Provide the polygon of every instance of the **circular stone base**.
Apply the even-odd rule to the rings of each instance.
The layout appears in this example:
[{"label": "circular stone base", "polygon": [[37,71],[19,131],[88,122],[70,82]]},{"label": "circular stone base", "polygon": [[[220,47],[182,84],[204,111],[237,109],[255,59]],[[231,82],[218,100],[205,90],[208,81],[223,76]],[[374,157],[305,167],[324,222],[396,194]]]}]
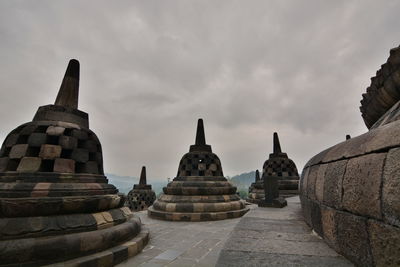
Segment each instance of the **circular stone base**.
[{"label": "circular stone base", "polygon": [[[57,263],[61,266],[94,266],[109,267],[114,266],[140,253],[147,244],[149,240],[149,231],[145,228],[143,226],[141,232],[134,238],[120,245],[113,247],[101,252],[87,256],[82,257],[63,262]],[[54,266],[53,264],[49,265],[46,265],[47,267]]]},{"label": "circular stone base", "polygon": [[231,211],[217,212],[196,212],[192,213],[170,212],[165,212],[157,210],[154,210],[152,206],[148,208],[148,215],[153,218],[172,221],[202,221],[221,220],[226,219],[237,218],[242,216],[250,210],[247,207],[243,209]]},{"label": "circular stone base", "polygon": [[[142,234],[143,231],[139,217],[133,217],[127,222],[103,229],[62,235],[53,235],[34,238],[27,238],[7,240],[0,241],[0,263],[10,267],[23,266],[41,266],[52,263],[58,265],[57,261],[64,261],[73,262],[84,257],[92,259],[97,258],[107,253],[115,253],[115,258],[124,258],[124,260],[131,255],[136,255],[133,252],[127,253],[129,244],[138,237],[145,238]],[[112,266],[115,264],[104,264],[100,262],[93,265],[70,265],[74,266]],[[115,260],[113,255],[113,262],[118,261]],[[65,264],[60,265],[65,266]]]}]

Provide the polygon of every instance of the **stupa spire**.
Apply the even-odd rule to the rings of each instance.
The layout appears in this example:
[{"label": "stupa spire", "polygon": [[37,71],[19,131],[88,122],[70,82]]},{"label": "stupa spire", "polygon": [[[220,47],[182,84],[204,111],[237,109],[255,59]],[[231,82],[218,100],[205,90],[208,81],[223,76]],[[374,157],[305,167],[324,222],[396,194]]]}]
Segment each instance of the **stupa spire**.
[{"label": "stupa spire", "polygon": [[197,129],[196,136],[195,145],[202,146],[202,145],[206,145],[204,129],[203,121],[200,117],[200,119],[198,119]]},{"label": "stupa spire", "polygon": [[255,175],[255,182],[259,181],[260,180],[260,176],[259,171],[257,168]]},{"label": "stupa spire", "polygon": [[147,167],[143,166],[141,172],[139,183],[141,185],[145,185],[147,184],[146,177],[146,168]]},{"label": "stupa spire", "polygon": [[273,135],[273,154],[278,154],[282,153],[279,139],[277,132],[274,132]]},{"label": "stupa spire", "polygon": [[80,68],[79,61],[75,59],[70,59],[69,63],[66,71],[61,85],[55,102],[55,105],[61,106],[74,109],[78,109],[79,85]]},{"label": "stupa spire", "polygon": [[190,146],[190,152],[196,151],[200,151],[211,152],[211,146],[206,144],[204,128],[203,119],[199,118],[201,119],[198,119],[197,127],[195,144]]}]

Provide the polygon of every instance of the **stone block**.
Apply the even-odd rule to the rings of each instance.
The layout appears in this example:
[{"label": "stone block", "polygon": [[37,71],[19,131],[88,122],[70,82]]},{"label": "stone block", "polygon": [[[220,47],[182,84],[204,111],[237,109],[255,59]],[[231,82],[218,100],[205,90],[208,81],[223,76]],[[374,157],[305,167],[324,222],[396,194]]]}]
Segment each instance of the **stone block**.
[{"label": "stone block", "polygon": [[6,148],[7,147],[11,147],[14,146],[17,142],[19,135],[17,134],[9,134],[5,140],[4,144]]},{"label": "stone block", "polygon": [[279,208],[285,208],[283,207],[287,206],[287,202],[284,198],[280,197],[279,197],[267,202],[263,200],[258,203],[258,207],[262,207]]},{"label": "stone block", "polygon": [[337,231],[335,215],[336,214],[336,210],[326,207],[322,206],[321,209],[321,219],[323,235],[325,241],[332,247],[336,250],[338,250],[337,237]]},{"label": "stone block", "polygon": [[370,154],[348,160],[346,171],[343,180],[343,199],[342,203],[344,208],[354,213],[375,218],[381,218],[381,202],[380,189],[383,171],[383,164],[387,153],[381,153],[377,154]]},{"label": "stone block", "polygon": [[310,167],[305,167],[302,172],[300,180],[299,185],[300,192],[299,193],[304,196],[307,196],[307,182],[309,174]]},{"label": "stone block", "polygon": [[61,154],[62,149],[61,146],[57,145],[53,145],[46,144],[42,145],[38,156],[44,159],[52,159],[59,158]]},{"label": "stone block", "polygon": [[37,128],[39,126],[35,125],[37,124],[32,123],[28,124],[25,127],[24,126],[20,132],[20,135],[29,135],[33,133]]},{"label": "stone block", "polygon": [[342,212],[337,212],[336,216],[337,222],[337,241],[340,252],[342,254],[349,259],[358,266],[373,266],[372,258],[369,247],[369,243],[368,236],[366,219],[365,218],[348,213]]},{"label": "stone block", "polygon": [[99,173],[98,166],[97,162],[92,161],[88,161],[80,166],[80,167],[77,171],[81,172],[82,173],[86,173],[97,174]]},{"label": "stone block", "polygon": [[385,220],[394,225],[400,226],[400,169],[400,148],[395,148],[388,152],[385,164],[383,175],[382,201],[383,212]]},{"label": "stone block", "polygon": [[325,150],[316,155],[309,160],[305,165],[305,167],[309,167],[313,165],[319,164],[323,159],[327,153],[328,153],[331,148],[329,148]]},{"label": "stone block", "polygon": [[78,144],[78,142],[77,138],[69,136],[60,136],[59,139],[59,144],[63,149],[67,149],[71,150],[77,148]]},{"label": "stone block", "polygon": [[10,159],[16,159],[21,158],[25,156],[28,149],[28,144],[16,144],[18,145],[14,145],[11,149],[9,156]]},{"label": "stone block", "polygon": [[83,147],[84,148],[88,150],[88,151],[93,153],[97,151],[97,146],[96,142],[95,142],[92,140],[88,140],[84,142]]},{"label": "stone block", "polygon": [[319,165],[315,186],[315,195],[318,202],[321,203],[323,202],[324,184],[325,179],[325,175],[328,164],[321,164],[323,165]]},{"label": "stone block", "polygon": [[311,212],[311,202],[308,198],[304,196],[300,196],[301,202],[302,211],[305,222],[311,227],[312,227]]},{"label": "stone block", "polygon": [[82,130],[80,130],[74,129],[73,131],[72,129],[72,134],[70,134],[74,137],[75,137],[80,140],[87,140],[88,138],[88,133],[86,131]]},{"label": "stone block", "polygon": [[311,201],[310,200],[310,205],[311,219],[312,227],[317,234],[321,236],[323,236],[323,232],[321,218],[321,213],[320,206],[317,202]]},{"label": "stone block", "polygon": [[33,133],[28,137],[28,141],[29,146],[38,147],[39,147],[44,144],[46,144],[47,136],[45,133]]},{"label": "stone block", "polygon": [[75,161],[70,159],[58,158],[56,158],[54,164],[54,172],[67,173],[74,173],[75,171]]},{"label": "stone block", "polygon": [[399,228],[383,224],[374,220],[369,220],[368,225],[368,231],[370,235],[370,241],[371,249],[375,265],[388,267],[389,266],[400,266],[400,230]]},{"label": "stone block", "polygon": [[319,165],[315,165],[315,166],[310,167],[309,176],[308,174],[307,181],[307,195],[310,200],[316,200],[315,187],[317,177],[318,173]]},{"label": "stone block", "polygon": [[7,167],[9,162],[9,158],[7,157],[3,157],[1,158],[0,159],[0,172],[3,172],[7,170]]},{"label": "stone block", "polygon": [[17,171],[20,172],[36,172],[40,170],[41,162],[42,162],[41,158],[35,157],[23,157],[20,162],[17,168]]},{"label": "stone block", "polygon": [[323,202],[325,205],[339,209],[341,208],[342,194],[342,188],[343,178],[345,173],[348,160],[342,160],[330,163],[329,163],[327,168],[325,172],[324,191],[323,198]]},{"label": "stone block", "polygon": [[369,132],[373,131],[377,133],[373,136],[372,140],[365,144],[367,146],[366,147],[365,151],[368,152],[380,150],[391,147],[398,146],[399,146],[400,142],[400,135],[399,137],[398,133],[400,130],[400,121],[396,121],[391,123],[372,130]]},{"label": "stone block", "polygon": [[71,159],[76,160],[74,161],[84,163],[87,162],[89,159],[89,153],[87,149],[82,149],[78,148],[73,150],[71,155]]},{"label": "stone block", "polygon": [[46,131],[47,136],[48,135],[55,136],[60,136],[64,133],[65,129],[64,127],[56,126],[49,126]]}]

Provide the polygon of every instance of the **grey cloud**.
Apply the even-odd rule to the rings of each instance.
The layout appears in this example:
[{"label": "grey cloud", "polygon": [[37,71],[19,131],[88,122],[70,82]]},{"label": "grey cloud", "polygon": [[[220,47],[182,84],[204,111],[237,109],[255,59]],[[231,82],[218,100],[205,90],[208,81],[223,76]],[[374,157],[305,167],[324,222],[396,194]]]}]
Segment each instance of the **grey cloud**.
[{"label": "grey cloud", "polygon": [[195,124],[198,117],[205,118],[206,138],[221,158],[225,174],[232,175],[260,167],[272,149],[272,131],[278,131],[281,137],[282,147],[297,163],[299,170],[309,158],[328,146],[344,140],[345,134],[356,135],[366,131],[358,109],[361,96],[375,72],[388,56],[389,49],[398,45],[399,39],[398,1],[239,1],[51,1],[10,1],[0,1],[0,68],[1,92],[0,119],[2,126],[0,133],[2,140],[12,128],[31,119],[38,105],[53,103],[69,58],[78,58],[81,63],[80,109],[89,113],[91,127],[98,135],[103,144],[106,171],[123,175],[138,175],[142,164],[148,165],[149,178],[156,177],[164,179],[175,175],[179,159],[194,141]]}]

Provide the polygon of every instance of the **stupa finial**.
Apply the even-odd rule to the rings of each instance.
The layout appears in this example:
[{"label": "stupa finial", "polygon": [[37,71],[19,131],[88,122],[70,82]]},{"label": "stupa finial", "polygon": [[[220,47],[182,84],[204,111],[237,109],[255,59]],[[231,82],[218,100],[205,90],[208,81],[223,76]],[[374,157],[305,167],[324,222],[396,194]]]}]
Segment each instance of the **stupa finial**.
[{"label": "stupa finial", "polygon": [[141,185],[145,185],[147,184],[146,177],[146,168],[147,167],[143,166],[142,167],[140,178],[139,184]]},{"label": "stupa finial", "polygon": [[259,171],[257,168],[255,175],[255,182],[258,182],[260,180],[260,176]]},{"label": "stupa finial", "polygon": [[198,119],[197,129],[196,136],[195,145],[206,145],[204,129],[203,121],[200,117],[200,119]]},{"label": "stupa finial", "polygon": [[197,151],[213,152],[211,150],[211,146],[206,144],[204,128],[203,121],[204,120],[200,118],[198,121],[197,127],[195,144],[190,146],[190,152]]},{"label": "stupa finial", "polygon": [[278,154],[282,153],[279,139],[277,132],[274,132],[273,135],[273,154]]},{"label": "stupa finial", "polygon": [[76,109],[78,109],[79,85],[80,68],[79,61],[75,59],[70,59],[69,63],[66,71],[61,85],[55,102],[55,105]]}]

